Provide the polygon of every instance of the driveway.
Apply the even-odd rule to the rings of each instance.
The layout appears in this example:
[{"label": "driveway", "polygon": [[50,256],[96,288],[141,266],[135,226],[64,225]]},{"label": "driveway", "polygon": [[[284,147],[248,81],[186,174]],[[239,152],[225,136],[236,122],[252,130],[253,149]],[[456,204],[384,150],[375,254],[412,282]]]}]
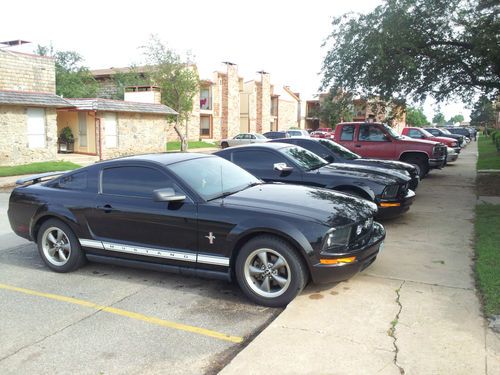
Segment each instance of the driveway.
[{"label": "driveway", "polygon": [[374,264],[362,273],[348,281],[334,285],[311,286],[290,304],[280,316],[271,324],[224,369],[221,374],[253,374],[272,373],[307,374],[500,374],[500,339],[487,327],[482,315],[474,284],[473,269],[474,213],[476,198],[474,190],[477,144],[472,142],[456,162],[442,170],[432,171],[418,188],[416,200],[409,212],[402,217],[386,222],[387,236],[384,249]]},{"label": "driveway", "polygon": [[242,295],[237,286],[225,282],[97,264],[90,264],[76,272],[65,274],[52,273],[42,262],[34,245],[11,233],[6,214],[9,193],[0,193],[0,374],[46,374],[67,373],[90,374],[184,374],[215,373],[282,310],[252,305]]}]

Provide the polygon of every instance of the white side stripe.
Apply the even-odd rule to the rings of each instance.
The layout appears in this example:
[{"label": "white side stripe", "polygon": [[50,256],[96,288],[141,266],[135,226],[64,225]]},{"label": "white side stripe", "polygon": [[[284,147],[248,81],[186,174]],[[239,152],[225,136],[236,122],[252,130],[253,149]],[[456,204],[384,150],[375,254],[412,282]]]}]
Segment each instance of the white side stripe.
[{"label": "white side stripe", "polygon": [[229,259],[230,258],[210,255],[197,255],[193,253],[182,252],[169,250],[134,246],[120,244],[87,239],[79,239],[81,246],[117,252],[127,253],[169,259],[215,265],[224,266],[229,266]]}]

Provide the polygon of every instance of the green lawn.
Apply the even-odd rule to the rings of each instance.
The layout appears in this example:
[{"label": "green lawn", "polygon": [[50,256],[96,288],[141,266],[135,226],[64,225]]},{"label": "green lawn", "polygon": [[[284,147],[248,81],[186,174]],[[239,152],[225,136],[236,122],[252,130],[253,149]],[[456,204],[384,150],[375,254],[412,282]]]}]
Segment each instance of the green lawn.
[{"label": "green lawn", "polygon": [[491,137],[486,138],[485,136],[481,135],[478,140],[478,145],[479,155],[477,163],[477,170],[488,169],[500,169],[500,152],[497,152],[495,146],[492,141]]},{"label": "green lawn", "polygon": [[475,224],[476,236],[476,276],[478,283],[484,302],[484,310],[487,315],[496,315],[500,314],[500,205],[481,204],[476,207],[476,220]]},{"label": "green lawn", "polygon": [[4,166],[0,167],[0,177],[22,175],[31,174],[35,174],[47,172],[68,170],[72,170],[80,167],[80,165],[75,164],[71,162],[63,161],[51,161],[47,162],[41,162],[21,165],[15,166]]},{"label": "green lawn", "polygon": [[[201,141],[189,141],[188,144],[188,149],[203,148],[213,148],[218,146],[214,143],[207,142]],[[181,142],[179,141],[170,141],[172,142],[167,142],[166,147],[167,151],[179,151],[180,149]]]}]

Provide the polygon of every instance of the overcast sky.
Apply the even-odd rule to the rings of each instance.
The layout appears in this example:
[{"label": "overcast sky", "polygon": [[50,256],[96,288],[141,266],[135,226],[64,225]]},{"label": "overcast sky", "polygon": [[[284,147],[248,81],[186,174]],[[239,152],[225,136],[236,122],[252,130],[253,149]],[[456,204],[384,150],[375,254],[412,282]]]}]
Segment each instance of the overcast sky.
[{"label": "overcast sky", "polygon": [[[331,18],[346,12],[367,12],[379,4],[380,0],[266,0],[239,1],[223,0],[200,1],[196,0],[166,1],[143,0],[133,2],[108,0],[64,1],[8,0],[1,4],[0,41],[18,39],[32,41],[32,46],[23,46],[22,51],[32,51],[38,44],[47,45],[51,43],[58,50],[75,50],[84,56],[86,65],[92,69],[128,66],[141,63],[141,53],[138,47],[147,43],[151,34],[156,34],[170,47],[180,52],[192,51],[203,78],[211,78],[213,71],[223,69],[221,62],[228,61],[238,64],[239,74],[246,80],[254,79],[258,70],[264,70],[270,73],[272,82],[277,85],[289,85],[293,90],[301,93],[301,97],[308,99],[318,92],[321,64],[326,51],[320,46],[331,30]],[[469,111],[461,104],[441,105],[446,118],[461,113],[468,119]],[[427,102],[424,108],[427,116],[430,121],[435,109]]]}]

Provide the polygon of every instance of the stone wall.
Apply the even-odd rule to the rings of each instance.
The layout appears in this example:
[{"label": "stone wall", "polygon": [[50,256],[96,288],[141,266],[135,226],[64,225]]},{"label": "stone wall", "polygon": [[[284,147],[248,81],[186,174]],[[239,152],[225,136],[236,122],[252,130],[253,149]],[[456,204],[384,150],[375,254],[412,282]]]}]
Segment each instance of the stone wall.
[{"label": "stone wall", "polygon": [[[131,113],[117,113],[117,127],[118,143],[117,148],[107,148],[103,145],[102,153],[103,159],[107,159],[121,156],[139,154],[165,152],[166,147],[168,123],[166,117],[162,115]],[[103,120],[103,134],[106,134],[105,123]],[[98,117],[104,118],[104,113],[98,113]]]},{"label": "stone wall", "polygon": [[0,90],[24,91],[39,92],[55,93],[56,89],[55,82],[55,62],[53,58],[45,57],[14,52],[0,49]]},{"label": "stone wall", "polygon": [[237,71],[237,66],[227,64],[227,74],[221,75],[222,81],[222,95],[221,134],[221,138],[231,138],[240,133],[240,94],[239,79]]},{"label": "stone wall", "polygon": [[271,108],[271,94],[270,75],[266,73],[261,73],[261,82],[256,82],[256,101],[257,107],[256,130],[258,133],[262,133],[264,129],[265,131],[270,128],[271,116],[270,112]]},{"label": "stone wall", "polygon": [[297,107],[298,105],[296,101],[294,102],[283,100],[278,99],[278,107],[279,105],[278,114],[278,130],[287,130],[292,127],[298,127],[297,118]]},{"label": "stone wall", "polygon": [[45,109],[45,130],[46,132],[45,147],[41,148],[28,148],[27,123],[27,108],[22,106],[0,106],[0,166],[15,165],[45,161],[51,161],[56,159],[57,149],[57,117],[56,110],[51,108]]}]

